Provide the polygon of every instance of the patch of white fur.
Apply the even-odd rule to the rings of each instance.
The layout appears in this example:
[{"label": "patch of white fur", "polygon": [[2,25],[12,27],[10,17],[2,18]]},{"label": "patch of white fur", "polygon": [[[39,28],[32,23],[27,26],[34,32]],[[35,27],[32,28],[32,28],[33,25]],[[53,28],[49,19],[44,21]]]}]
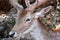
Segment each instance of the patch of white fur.
[{"label": "patch of white fur", "polygon": [[35,14],[35,18],[38,18],[40,15],[41,17],[45,15],[42,14],[42,12],[36,12]]}]

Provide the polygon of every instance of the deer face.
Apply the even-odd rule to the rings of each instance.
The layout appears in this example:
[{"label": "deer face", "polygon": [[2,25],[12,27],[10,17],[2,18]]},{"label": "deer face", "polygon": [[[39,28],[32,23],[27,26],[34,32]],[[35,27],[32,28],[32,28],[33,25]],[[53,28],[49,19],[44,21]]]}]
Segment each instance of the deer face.
[{"label": "deer face", "polygon": [[[45,8],[44,8],[38,12],[34,13],[35,8],[37,8],[38,2],[38,0],[36,0],[36,2],[32,5],[30,5],[30,1],[29,0],[25,0],[27,6],[26,10],[25,8],[24,10],[22,6],[18,4],[17,0],[13,0],[15,1],[11,0],[9,1],[14,4],[11,4],[16,8],[18,12],[16,24],[15,25],[9,34],[14,37],[16,37],[18,34],[20,36],[25,34],[29,32],[31,31],[29,30],[31,30],[35,27],[40,25],[36,25],[34,24],[39,24],[37,20],[39,16],[41,16],[45,14],[46,13],[51,10],[51,8],[53,7],[49,6]],[[27,5],[27,3],[28,3],[28,4]]]},{"label": "deer face", "polygon": [[[15,30],[15,28],[17,31],[21,31],[19,30],[23,28],[24,29],[23,27],[27,27],[31,25],[31,22],[33,19],[32,15],[29,13],[23,16],[23,17],[18,20],[19,21],[21,22],[16,23],[18,24],[12,29]],[[17,30],[16,27],[17,26],[18,29]],[[19,28],[20,26],[22,28]],[[18,26],[19,24],[19,27]]]},{"label": "deer face", "polygon": [[[26,14],[21,14],[21,16],[20,15],[19,20],[17,20],[16,24],[13,28],[11,33],[10,34],[13,32],[15,32],[19,34],[21,32],[22,33],[29,28],[30,28],[31,24],[32,25],[34,17],[33,18],[33,14],[29,13],[26,13]],[[25,16],[22,17],[22,15],[23,15]]]}]

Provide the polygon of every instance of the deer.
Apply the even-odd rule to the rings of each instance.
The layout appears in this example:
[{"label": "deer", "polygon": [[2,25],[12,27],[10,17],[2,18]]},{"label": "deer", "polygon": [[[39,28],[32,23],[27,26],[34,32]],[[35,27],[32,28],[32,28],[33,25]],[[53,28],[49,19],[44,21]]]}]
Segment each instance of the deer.
[{"label": "deer", "polygon": [[51,36],[50,37],[50,33],[48,36],[48,33],[41,27],[43,27],[38,20],[38,18],[43,16],[52,9],[52,6],[48,6],[42,9],[38,12],[34,12],[36,8],[37,8],[49,0],[34,0],[36,1],[32,4],[30,4],[30,0],[25,0],[25,1],[27,8],[24,9],[23,6],[18,3],[18,0],[9,0],[12,6],[17,9],[17,17],[16,22],[14,26],[10,32],[9,35],[14,37],[15,39],[18,38],[23,38],[28,34],[30,34],[34,40],[53,40]]}]

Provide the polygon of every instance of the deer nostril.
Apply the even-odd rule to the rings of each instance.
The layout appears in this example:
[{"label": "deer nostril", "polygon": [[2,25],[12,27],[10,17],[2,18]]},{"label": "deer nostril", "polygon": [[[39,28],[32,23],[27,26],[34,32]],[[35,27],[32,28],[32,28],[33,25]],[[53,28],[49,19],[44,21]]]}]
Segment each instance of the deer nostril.
[{"label": "deer nostril", "polygon": [[17,32],[10,32],[9,35],[9,37],[17,37],[18,36]]},{"label": "deer nostril", "polygon": [[9,37],[13,37],[15,34],[15,32],[10,32],[9,35]]}]

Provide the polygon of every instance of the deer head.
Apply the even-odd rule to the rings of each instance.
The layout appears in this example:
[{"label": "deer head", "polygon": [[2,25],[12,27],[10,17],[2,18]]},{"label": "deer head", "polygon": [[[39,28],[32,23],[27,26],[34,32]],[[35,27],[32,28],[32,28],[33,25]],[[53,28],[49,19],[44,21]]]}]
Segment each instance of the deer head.
[{"label": "deer head", "polygon": [[45,8],[44,8],[38,12],[35,12],[34,14],[35,9],[39,6],[43,4],[49,0],[36,0],[35,3],[31,4],[30,5],[30,0],[25,0],[27,8],[25,10],[22,5],[19,4],[17,0],[10,0],[11,6],[12,4],[14,8],[15,7],[17,10],[18,15],[17,16],[16,24],[15,25],[9,34],[14,36],[15,38],[18,34],[20,36],[26,34],[30,32],[35,28],[38,26],[39,27],[41,27],[37,24],[39,24],[38,19],[39,16],[43,16],[45,13],[49,12],[52,8],[53,7],[49,6]]}]

